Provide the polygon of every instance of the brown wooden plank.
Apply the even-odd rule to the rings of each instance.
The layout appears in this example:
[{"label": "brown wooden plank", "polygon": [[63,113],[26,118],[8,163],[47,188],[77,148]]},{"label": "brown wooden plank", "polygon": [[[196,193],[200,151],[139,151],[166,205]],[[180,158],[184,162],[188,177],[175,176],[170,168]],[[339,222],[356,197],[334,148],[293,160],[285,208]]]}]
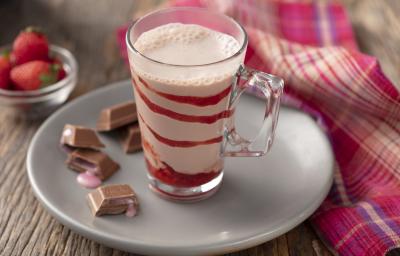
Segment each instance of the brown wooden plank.
[{"label": "brown wooden plank", "polygon": [[[115,40],[115,28],[129,20],[138,1],[119,0],[117,6],[108,1],[100,1],[92,0],[88,1],[68,0],[55,1],[35,0],[33,1],[0,1],[0,46],[10,42],[20,29],[30,24],[39,25],[45,27],[52,43],[61,45],[71,50],[76,56],[80,66],[79,82],[74,94],[75,96],[108,83],[129,77],[129,73],[120,57]],[[0,118],[0,251],[0,255],[130,255],[128,253],[115,250],[96,243],[76,234],[60,224],[49,215],[33,196],[26,174],[25,159],[27,149],[30,140],[41,122],[31,122],[15,119],[10,111],[0,111]],[[152,4],[151,0],[146,3]]]},{"label": "brown wooden plank", "polygon": [[377,57],[380,62],[384,72],[399,89],[400,87],[400,74],[399,70],[400,64],[400,20],[399,16],[400,10],[400,1],[386,0],[382,0],[378,1],[374,0],[341,0],[347,8],[355,33],[357,41],[360,47],[361,51]]}]

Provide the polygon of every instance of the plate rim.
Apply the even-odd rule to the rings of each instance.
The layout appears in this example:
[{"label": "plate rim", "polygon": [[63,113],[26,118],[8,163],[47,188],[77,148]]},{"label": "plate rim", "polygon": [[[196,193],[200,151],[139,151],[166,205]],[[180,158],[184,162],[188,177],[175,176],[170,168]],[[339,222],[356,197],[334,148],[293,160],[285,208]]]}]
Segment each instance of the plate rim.
[{"label": "plate rim", "polygon": [[[55,112],[43,122],[36,132],[31,141],[28,149],[26,161],[27,170],[29,181],[35,196],[41,204],[52,217],[70,229],[86,238],[108,246],[114,248],[126,251],[145,254],[179,255],[196,254],[215,254],[228,253],[255,246],[273,239],[287,232],[300,224],[314,213],[329,193],[333,180],[333,171],[334,157],[332,148],[326,135],[316,123],[314,122],[325,138],[329,145],[329,153],[332,159],[330,175],[327,178],[327,183],[323,187],[323,191],[320,191],[318,199],[313,201],[309,206],[296,217],[277,227],[272,230],[267,231],[254,235],[242,240],[222,243],[215,242],[206,246],[203,244],[195,246],[170,246],[151,244],[145,242],[122,239],[111,234],[105,233],[100,231],[95,228],[88,227],[73,218],[69,217],[51,204],[47,199],[36,182],[32,165],[33,146],[37,143],[39,136],[46,125],[52,122],[59,114],[65,112],[71,107],[89,98],[107,91],[115,89],[117,87],[124,87],[130,84],[130,79],[109,83],[93,91],[81,95],[67,103]],[[310,117],[307,113],[302,112]]]}]

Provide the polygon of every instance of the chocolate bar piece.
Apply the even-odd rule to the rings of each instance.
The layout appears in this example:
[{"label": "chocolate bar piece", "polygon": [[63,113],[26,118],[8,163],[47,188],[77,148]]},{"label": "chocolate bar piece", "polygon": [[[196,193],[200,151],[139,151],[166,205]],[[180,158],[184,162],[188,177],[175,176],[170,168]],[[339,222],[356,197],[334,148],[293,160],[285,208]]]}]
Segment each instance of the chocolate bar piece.
[{"label": "chocolate bar piece", "polygon": [[61,143],[67,151],[71,151],[70,147],[75,148],[88,148],[98,150],[105,147],[101,142],[94,130],[85,127],[69,124],[65,124],[60,141]]},{"label": "chocolate bar piece", "polygon": [[88,149],[78,149],[70,153],[67,158],[66,163],[69,168],[78,172],[89,172],[93,174],[102,180],[102,181],[107,179],[111,176],[117,171],[118,171],[120,167],[118,163],[114,162],[108,155],[100,151],[96,151]]},{"label": "chocolate bar piece", "polygon": [[91,210],[94,216],[99,216],[107,214],[120,214],[125,212],[127,216],[131,217],[135,215],[139,205],[136,195],[132,188],[126,184],[114,184],[112,185],[102,186],[91,192],[87,196],[88,203]]},{"label": "chocolate bar piece", "polygon": [[119,104],[118,104],[102,110],[97,121],[96,127],[98,131],[110,131],[123,126],[137,121],[136,104],[131,101]]},{"label": "chocolate bar piece", "polygon": [[122,144],[123,149],[125,153],[132,153],[136,151],[141,150],[141,135],[138,123],[135,123],[126,127],[125,126],[125,131],[123,133],[121,142]]}]

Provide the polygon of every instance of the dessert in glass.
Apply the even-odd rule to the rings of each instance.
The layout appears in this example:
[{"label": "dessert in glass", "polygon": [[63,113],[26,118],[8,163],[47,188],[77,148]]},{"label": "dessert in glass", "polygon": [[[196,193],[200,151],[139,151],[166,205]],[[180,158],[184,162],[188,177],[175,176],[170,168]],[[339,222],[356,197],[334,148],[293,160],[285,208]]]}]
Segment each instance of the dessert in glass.
[{"label": "dessert in glass", "polygon": [[[144,153],[151,189],[158,194],[169,199],[181,201],[194,201],[206,198],[216,192],[222,181],[225,156],[263,156],[271,147],[279,111],[279,103],[283,88],[283,80],[275,76],[246,68],[243,64],[247,43],[247,36],[242,26],[229,17],[200,8],[181,7],[168,9],[152,13],[140,19],[129,28],[127,35],[128,53]],[[260,150],[251,149],[253,142],[243,138],[235,131],[234,120],[235,105],[242,92],[253,86],[265,97],[267,103],[263,126],[260,133],[265,146]]]}]

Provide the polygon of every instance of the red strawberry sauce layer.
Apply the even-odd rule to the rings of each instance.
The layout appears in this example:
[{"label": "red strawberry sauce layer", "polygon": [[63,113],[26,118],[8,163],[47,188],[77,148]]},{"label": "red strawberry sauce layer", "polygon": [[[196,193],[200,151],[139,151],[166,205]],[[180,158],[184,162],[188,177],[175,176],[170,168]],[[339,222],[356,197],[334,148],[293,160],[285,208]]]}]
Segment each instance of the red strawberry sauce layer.
[{"label": "red strawberry sauce layer", "polygon": [[171,118],[176,120],[188,122],[202,123],[211,124],[221,119],[230,117],[233,113],[233,110],[225,110],[216,114],[212,115],[204,116],[199,116],[182,114],[162,107],[154,103],[148,98],[147,98],[137,85],[136,83],[133,83],[135,90],[146,105],[150,109],[154,112]]},{"label": "red strawberry sauce layer", "polygon": [[202,185],[212,180],[220,174],[221,170],[214,171],[205,173],[200,173],[192,175],[184,174],[177,172],[170,166],[163,162],[164,168],[157,168],[151,165],[151,163],[145,157],[147,168],[151,175],[159,180],[164,183],[170,185],[178,187],[194,187]]},{"label": "red strawberry sauce layer", "polygon": [[[210,96],[201,97],[197,96],[183,96],[165,93],[158,91],[153,88],[145,81],[140,77],[138,77],[138,79],[146,88],[155,93],[169,100],[175,101],[176,102],[188,104],[196,106],[205,106],[214,105],[218,103],[224,98],[231,92],[231,86],[226,87],[224,90],[214,95]],[[135,83],[134,79],[132,82]]]}]

